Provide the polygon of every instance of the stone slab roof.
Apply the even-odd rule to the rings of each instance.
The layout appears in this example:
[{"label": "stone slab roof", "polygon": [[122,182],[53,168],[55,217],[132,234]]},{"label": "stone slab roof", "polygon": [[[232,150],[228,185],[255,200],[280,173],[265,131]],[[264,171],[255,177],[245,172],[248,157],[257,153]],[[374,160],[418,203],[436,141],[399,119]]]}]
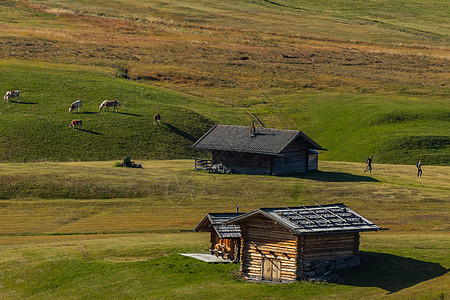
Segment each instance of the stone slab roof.
[{"label": "stone slab roof", "polygon": [[232,218],[242,215],[244,213],[208,213],[198,224],[194,229],[194,231],[208,231],[215,230],[219,237],[220,238],[240,238],[240,225],[225,225],[224,223]]},{"label": "stone slab roof", "polygon": [[291,231],[292,235],[300,235],[319,234],[352,232],[375,231],[382,230],[377,225],[353,211],[343,204],[339,203],[337,204],[309,206],[269,208],[260,208],[253,211],[233,218],[224,223],[229,224],[233,224],[237,225],[246,219],[259,214],[272,220]]}]

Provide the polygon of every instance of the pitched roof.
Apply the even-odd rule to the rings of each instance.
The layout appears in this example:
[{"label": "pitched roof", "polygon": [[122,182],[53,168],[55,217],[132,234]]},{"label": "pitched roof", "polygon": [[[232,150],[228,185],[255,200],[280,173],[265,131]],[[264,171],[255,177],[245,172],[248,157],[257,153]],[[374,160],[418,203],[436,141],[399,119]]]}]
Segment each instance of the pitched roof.
[{"label": "pitched roof", "polygon": [[244,126],[224,125],[214,125],[211,129],[198,140],[192,147],[197,149],[216,150],[253,153],[273,155],[278,155],[292,142],[298,138],[304,139],[309,145],[309,149],[325,150],[319,145],[299,130],[289,130],[257,127],[255,136],[250,135],[250,131],[251,127]]},{"label": "pitched roof", "polygon": [[220,238],[240,238],[240,225],[224,225],[224,223],[232,218],[242,215],[244,213],[208,213],[198,224],[194,229],[194,231],[210,231],[210,227],[214,229]]},{"label": "pitched roof", "polygon": [[342,203],[337,204],[309,206],[270,208],[261,208],[234,218],[227,221],[226,224],[238,224],[247,218],[255,215],[260,214],[272,220],[291,231],[293,235],[305,235],[312,234],[335,233],[371,231],[377,231],[382,229],[378,226],[350,209]]}]

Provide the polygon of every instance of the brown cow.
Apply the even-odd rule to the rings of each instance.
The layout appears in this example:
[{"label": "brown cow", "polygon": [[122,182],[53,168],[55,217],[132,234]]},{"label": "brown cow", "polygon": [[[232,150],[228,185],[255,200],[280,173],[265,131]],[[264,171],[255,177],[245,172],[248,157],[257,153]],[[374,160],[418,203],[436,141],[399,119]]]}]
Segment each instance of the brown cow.
[{"label": "brown cow", "polygon": [[82,120],[81,120],[76,119],[72,120],[69,126],[70,127],[72,127],[72,129],[77,129],[81,130],[82,128]]}]

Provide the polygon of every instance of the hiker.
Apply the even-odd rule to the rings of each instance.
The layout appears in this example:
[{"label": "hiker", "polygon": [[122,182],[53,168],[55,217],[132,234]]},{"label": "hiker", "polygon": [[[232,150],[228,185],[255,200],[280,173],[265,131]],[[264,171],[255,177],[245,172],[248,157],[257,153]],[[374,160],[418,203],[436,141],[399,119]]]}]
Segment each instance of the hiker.
[{"label": "hiker", "polygon": [[371,175],[372,167],[372,162],[373,156],[371,155],[368,159],[367,157],[366,164],[367,169],[363,171],[365,172],[364,173],[367,171],[369,171]]},{"label": "hiker", "polygon": [[420,159],[419,161],[416,165],[416,166],[418,170],[417,177],[418,177],[420,178],[422,174],[422,164]]}]

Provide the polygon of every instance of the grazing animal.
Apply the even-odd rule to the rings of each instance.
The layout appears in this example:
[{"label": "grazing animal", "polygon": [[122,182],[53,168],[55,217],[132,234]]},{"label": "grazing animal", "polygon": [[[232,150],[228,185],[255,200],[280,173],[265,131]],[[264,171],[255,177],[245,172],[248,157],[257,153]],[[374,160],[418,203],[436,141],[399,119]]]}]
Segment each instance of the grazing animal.
[{"label": "grazing animal", "polygon": [[82,101],[80,100],[76,100],[78,101],[73,102],[70,107],[69,109],[69,113],[70,113],[74,110],[76,109],[78,111],[82,111]]},{"label": "grazing animal", "polygon": [[116,100],[104,100],[99,107],[99,111],[101,111],[105,106],[105,110],[109,110],[109,107],[113,107],[113,112],[116,111],[118,112],[118,107],[120,106],[121,102]]},{"label": "grazing animal", "polygon": [[5,99],[8,103],[10,99],[10,98],[15,97],[17,98],[17,102],[20,102],[19,95],[20,94],[20,90],[15,90],[17,91],[7,91],[4,97],[4,101]]},{"label": "grazing animal", "polygon": [[159,113],[158,113],[154,115],[153,124],[154,125],[158,125],[156,124],[160,123],[161,117]]},{"label": "grazing animal", "polygon": [[72,127],[72,129],[80,129],[81,131],[82,127],[82,120],[74,119],[76,120],[72,120],[69,126],[70,127]]}]

